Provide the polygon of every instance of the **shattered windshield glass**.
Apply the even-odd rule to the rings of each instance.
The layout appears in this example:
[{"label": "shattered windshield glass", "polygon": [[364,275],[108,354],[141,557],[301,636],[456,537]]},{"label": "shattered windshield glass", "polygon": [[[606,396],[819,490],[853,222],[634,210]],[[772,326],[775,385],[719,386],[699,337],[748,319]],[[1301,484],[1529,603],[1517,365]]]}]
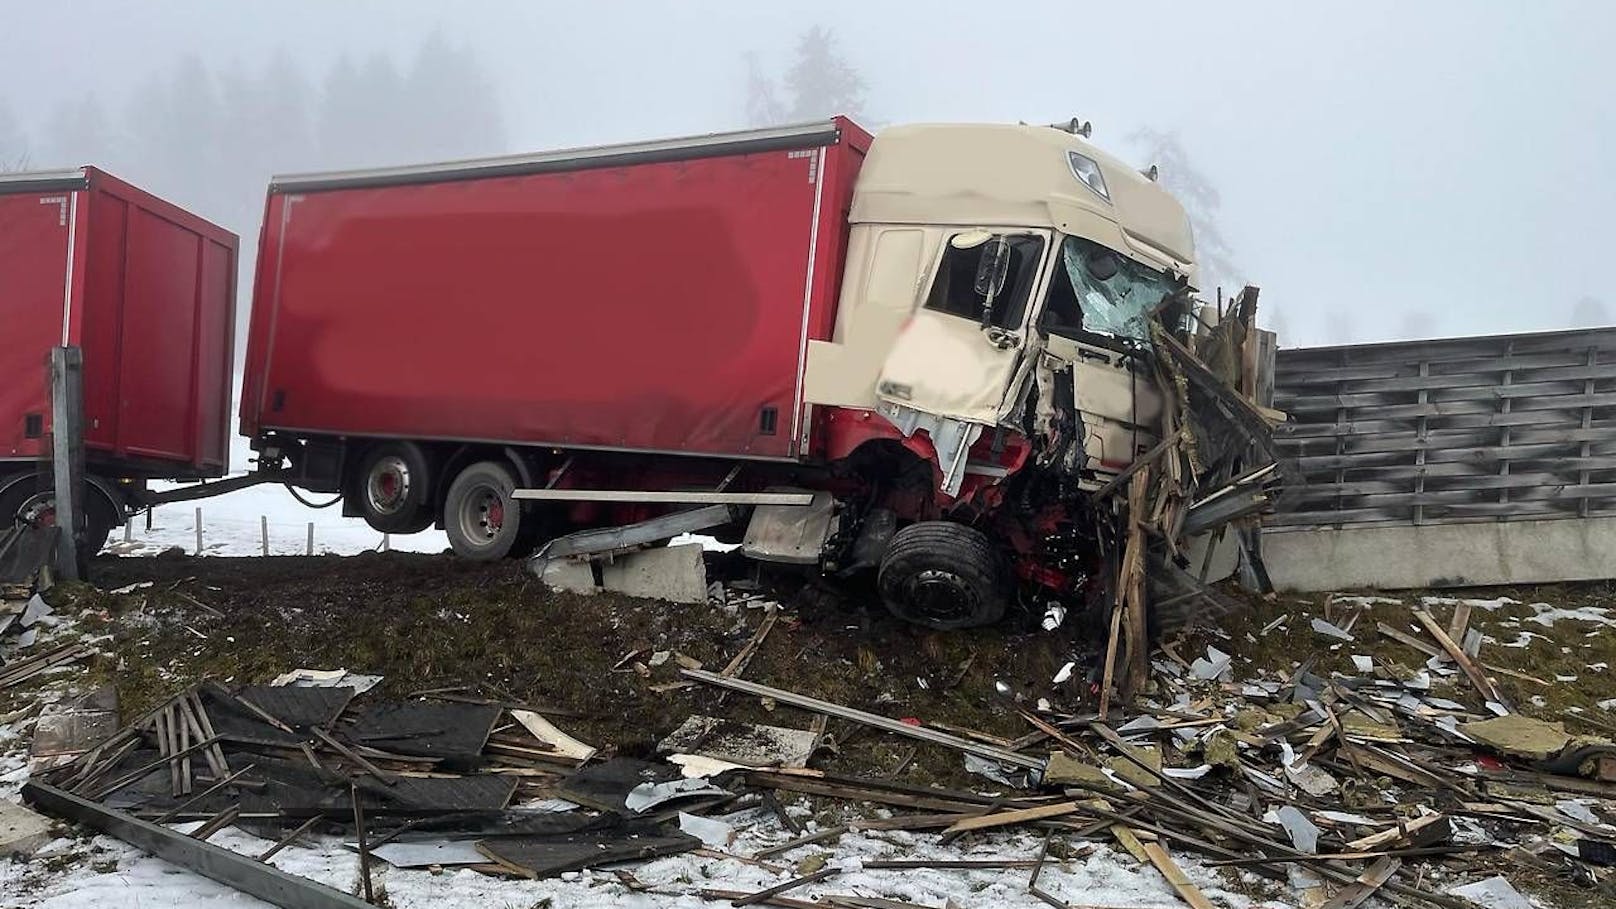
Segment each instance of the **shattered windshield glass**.
[{"label": "shattered windshield glass", "polygon": [[1147,316],[1175,287],[1174,282],[1165,274],[1143,266],[1099,244],[1076,237],[1066,237],[1062,250],[1064,270],[1069,280],[1069,288],[1062,288],[1057,281],[1055,292],[1069,291],[1076,299],[1064,301],[1051,300],[1051,306],[1074,302],[1080,312],[1082,330],[1145,342],[1150,339]]}]

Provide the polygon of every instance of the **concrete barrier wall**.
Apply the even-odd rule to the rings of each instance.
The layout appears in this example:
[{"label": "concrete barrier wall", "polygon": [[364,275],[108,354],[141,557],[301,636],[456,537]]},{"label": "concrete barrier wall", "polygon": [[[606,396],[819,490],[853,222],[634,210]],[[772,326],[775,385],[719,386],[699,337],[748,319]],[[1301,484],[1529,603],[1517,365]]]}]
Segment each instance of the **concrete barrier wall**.
[{"label": "concrete barrier wall", "polygon": [[1289,591],[1328,591],[1366,588],[1395,589],[1504,585],[1602,579],[1616,576],[1616,517],[1414,525],[1386,525],[1265,531],[1262,538],[1263,557],[1276,588]]}]

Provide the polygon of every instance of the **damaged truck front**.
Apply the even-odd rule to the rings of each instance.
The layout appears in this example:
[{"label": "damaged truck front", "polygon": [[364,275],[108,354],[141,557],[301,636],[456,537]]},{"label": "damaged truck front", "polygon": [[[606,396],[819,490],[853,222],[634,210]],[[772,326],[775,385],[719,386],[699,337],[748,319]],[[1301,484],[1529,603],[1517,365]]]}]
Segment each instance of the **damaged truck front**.
[{"label": "damaged truck front", "polygon": [[857,447],[883,434],[931,468],[923,486],[913,473],[868,487],[854,512],[875,534],[902,524],[885,546],[859,545],[859,551],[883,550],[879,583],[884,600],[903,617],[942,628],[994,622],[1021,592],[1039,607],[1079,596],[1098,564],[1106,521],[1091,512],[1090,496],[1160,441],[1162,404],[1149,359],[1151,319],[1183,326],[1195,262],[1189,224],[1181,206],[1155,182],[1063,129],[1020,126],[918,126],[887,130],[876,139],[861,174],[851,214],[849,253],[834,339],[809,344],[807,400],[842,410],[828,420],[830,454],[858,463]]},{"label": "damaged truck front", "polygon": [[835,575],[876,570],[884,602],[898,616],[944,630],[995,622],[1015,603],[1038,610],[1085,594],[1110,553],[1114,506],[1095,507],[1095,494],[1159,444],[1166,414],[1154,331],[1188,339],[1196,263],[1184,209],[1156,183],[1065,128],[1001,125],[923,125],[889,128],[873,138],[844,117],[826,123],[439,165],[277,178],[270,190],[261,245],[242,406],[242,432],[253,439],[264,478],[343,496],[345,510],[392,534],[442,526],[458,554],[479,560],[531,554],[535,573],[631,551],[691,530],[716,534],[755,559],[810,565]]}]

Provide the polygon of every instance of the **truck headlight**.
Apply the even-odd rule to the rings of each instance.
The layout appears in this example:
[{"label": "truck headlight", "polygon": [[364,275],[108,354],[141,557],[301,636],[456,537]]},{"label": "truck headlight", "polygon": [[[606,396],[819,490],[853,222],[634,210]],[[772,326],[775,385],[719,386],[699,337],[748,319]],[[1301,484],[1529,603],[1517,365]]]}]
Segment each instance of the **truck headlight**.
[{"label": "truck headlight", "polygon": [[1084,184],[1104,200],[1110,202],[1109,192],[1102,172],[1096,161],[1076,151],[1068,151],[1068,158],[1069,165],[1074,177]]}]

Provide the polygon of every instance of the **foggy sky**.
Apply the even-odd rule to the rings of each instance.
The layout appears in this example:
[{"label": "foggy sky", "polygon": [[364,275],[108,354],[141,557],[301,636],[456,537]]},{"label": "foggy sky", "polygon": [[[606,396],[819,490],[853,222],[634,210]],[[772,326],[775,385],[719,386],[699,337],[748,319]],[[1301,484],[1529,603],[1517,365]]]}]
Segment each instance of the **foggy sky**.
[{"label": "foggy sky", "polygon": [[[801,30],[829,25],[866,82],[866,120],[876,124],[944,120],[1055,122],[1077,115],[1095,122],[1094,141],[1144,166],[1125,138],[1139,128],[1173,131],[1221,195],[1220,227],[1246,277],[1263,288],[1263,303],[1282,314],[1283,346],[1390,338],[1410,330],[1446,335],[1566,328],[1580,298],[1616,303],[1599,277],[1616,215],[1616,70],[1608,46],[1616,31],[1616,5],[1596,2],[1292,3],[983,3],[771,2],[601,3],[281,0],[268,4],[190,0],[40,3],[0,2],[0,91],[27,130],[41,127],[57,106],[89,92],[114,111],[141,80],[192,53],[210,68],[260,67],[281,51],[316,79],[340,57],[387,53],[402,62],[432,32],[474,50],[504,116],[504,152],[744,127],[745,52],[782,66]],[[254,247],[256,224],[241,226],[244,253]],[[34,166],[90,163],[32,160]]]}]

